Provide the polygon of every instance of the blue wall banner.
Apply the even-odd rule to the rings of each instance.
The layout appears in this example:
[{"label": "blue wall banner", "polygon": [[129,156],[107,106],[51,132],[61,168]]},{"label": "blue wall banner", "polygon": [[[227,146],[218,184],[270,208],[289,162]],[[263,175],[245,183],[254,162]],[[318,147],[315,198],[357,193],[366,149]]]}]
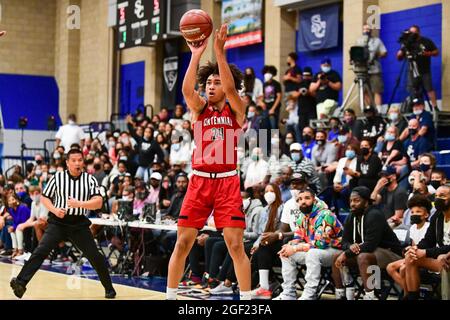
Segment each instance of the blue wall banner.
[{"label": "blue wall banner", "polygon": [[339,16],[339,4],[329,6],[315,8],[299,12],[299,18],[298,47],[298,52],[306,52],[336,47],[338,44]]}]

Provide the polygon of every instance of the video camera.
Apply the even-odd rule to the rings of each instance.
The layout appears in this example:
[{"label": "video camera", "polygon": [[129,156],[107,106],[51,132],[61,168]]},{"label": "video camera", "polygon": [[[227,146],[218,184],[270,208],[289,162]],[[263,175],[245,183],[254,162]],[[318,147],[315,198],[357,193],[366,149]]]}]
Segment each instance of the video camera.
[{"label": "video camera", "polygon": [[118,218],[121,220],[129,222],[137,219],[138,218],[133,215],[133,201],[132,201],[120,199],[118,201]]},{"label": "video camera", "polygon": [[416,33],[410,32],[409,30],[405,30],[401,35],[398,40],[399,43],[402,44],[405,50],[405,54],[408,59],[413,60],[414,60],[419,56],[423,54],[423,50],[418,40],[419,40],[419,35]]},{"label": "video camera", "polygon": [[350,60],[353,67],[353,71],[358,75],[367,75],[368,73],[370,61],[370,55],[369,50],[367,46],[352,46],[350,49]]}]

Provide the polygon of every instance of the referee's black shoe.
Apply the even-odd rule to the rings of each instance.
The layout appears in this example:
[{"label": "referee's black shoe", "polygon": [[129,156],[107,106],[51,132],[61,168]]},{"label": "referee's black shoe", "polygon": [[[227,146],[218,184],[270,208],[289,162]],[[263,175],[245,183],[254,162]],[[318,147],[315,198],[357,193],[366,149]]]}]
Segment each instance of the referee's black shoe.
[{"label": "referee's black shoe", "polygon": [[111,290],[107,290],[105,293],[105,298],[108,299],[114,299],[116,296],[116,291],[113,289],[109,289]]},{"label": "referee's black shoe", "polygon": [[10,285],[16,297],[21,298],[23,298],[22,297],[26,291],[26,286],[19,282],[21,281],[17,280],[17,278],[14,278],[10,281]]}]

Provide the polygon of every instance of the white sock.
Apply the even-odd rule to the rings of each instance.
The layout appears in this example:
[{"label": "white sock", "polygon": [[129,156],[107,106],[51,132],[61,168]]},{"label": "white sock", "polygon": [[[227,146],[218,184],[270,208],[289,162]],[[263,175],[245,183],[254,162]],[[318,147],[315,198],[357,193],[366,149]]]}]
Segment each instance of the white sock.
[{"label": "white sock", "polygon": [[17,246],[19,250],[23,250],[23,232],[18,230],[15,231],[15,232],[17,240]]},{"label": "white sock", "polygon": [[349,300],[355,300],[355,288],[353,287],[346,287],[345,291],[346,299]]},{"label": "white sock", "polygon": [[11,234],[10,232],[10,236],[12,241],[12,248],[14,249],[18,249],[17,238],[15,233],[13,231]]},{"label": "white sock", "polygon": [[259,277],[260,287],[266,290],[269,290],[269,276],[270,270],[259,270]]},{"label": "white sock", "polygon": [[178,289],[176,288],[171,288],[167,287],[166,290],[166,299],[169,300],[176,300],[177,292]]},{"label": "white sock", "polygon": [[240,300],[251,300],[251,291],[240,291]]},{"label": "white sock", "polygon": [[335,296],[336,300],[338,300],[342,299],[345,295],[345,289],[343,288],[336,288],[335,291]]}]

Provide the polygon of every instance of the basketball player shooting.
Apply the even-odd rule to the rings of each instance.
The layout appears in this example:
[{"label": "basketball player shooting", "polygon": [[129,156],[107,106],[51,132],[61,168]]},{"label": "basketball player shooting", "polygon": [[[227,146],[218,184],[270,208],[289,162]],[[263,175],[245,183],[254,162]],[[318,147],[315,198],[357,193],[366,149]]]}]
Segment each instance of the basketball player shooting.
[{"label": "basketball player shooting", "polygon": [[[192,54],[190,63],[184,79],[182,91],[186,102],[193,115],[194,137],[195,146],[192,162],[193,174],[179,216],[177,242],[169,263],[167,295],[168,300],[176,299],[177,288],[183,274],[186,259],[196,239],[199,230],[203,228],[209,216],[213,212],[216,228],[223,231],[225,241],[233,262],[240,289],[240,300],[251,300],[250,262],[244,250],[243,237],[245,226],[245,216],[242,210],[242,200],[240,194],[240,180],[236,170],[237,166],[236,151],[239,133],[245,117],[245,104],[238,94],[243,76],[237,67],[227,63],[224,46],[227,39],[227,25],[222,25],[220,30],[216,30],[214,37],[214,50],[217,61],[198,68],[201,57],[207,46],[207,39],[197,45],[187,42]],[[207,100],[201,97],[195,89],[196,80],[206,88]]]}]

